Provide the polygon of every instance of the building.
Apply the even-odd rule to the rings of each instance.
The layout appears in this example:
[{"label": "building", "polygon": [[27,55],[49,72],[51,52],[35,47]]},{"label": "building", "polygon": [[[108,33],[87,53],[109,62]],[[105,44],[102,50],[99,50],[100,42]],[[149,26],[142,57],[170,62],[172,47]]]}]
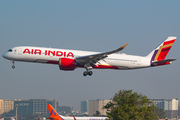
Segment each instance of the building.
[{"label": "building", "polygon": [[14,109],[14,100],[6,100],[0,99],[0,114],[2,114],[6,112],[10,112],[9,111]]},{"label": "building", "polygon": [[73,109],[73,107],[71,106],[58,106],[58,110],[56,111],[67,114],[69,113],[72,113]]},{"label": "building", "polygon": [[[28,100],[14,101],[14,105],[17,105],[15,104],[18,104],[18,115],[25,116],[35,114],[49,114],[48,111],[47,104],[51,104],[57,111],[58,103],[58,101],[57,100],[47,99],[26,99]],[[16,109],[15,106],[14,107],[14,113],[16,113]]]},{"label": "building", "polygon": [[178,118],[180,118],[180,105],[178,105]]},{"label": "building", "polygon": [[178,114],[178,99],[177,98],[175,99],[150,99],[154,104],[155,106],[161,108],[162,109],[166,112],[166,116],[169,118],[177,118]]},{"label": "building", "polygon": [[81,113],[84,113],[89,111],[89,101],[87,100],[83,101],[81,101]]},{"label": "building", "polygon": [[178,110],[178,99],[177,98],[175,99],[150,99],[154,104],[156,106],[164,110],[164,111],[167,110]]},{"label": "building", "polygon": [[98,99],[96,100],[89,100],[89,115],[90,115],[96,114],[96,111],[98,111],[102,114],[99,115],[106,115],[107,110],[102,108],[111,100],[104,100]]},{"label": "building", "polygon": [[51,104],[54,108],[55,109],[57,110],[58,106],[58,101],[57,100],[47,99],[30,99],[30,101],[33,101],[33,114],[49,114],[48,111],[47,104]]},{"label": "building", "polygon": [[33,113],[33,102],[28,100],[22,100],[20,101],[14,101],[14,114],[16,114],[16,105],[18,105],[17,109],[18,111],[18,115],[24,116],[28,115],[32,115]]}]

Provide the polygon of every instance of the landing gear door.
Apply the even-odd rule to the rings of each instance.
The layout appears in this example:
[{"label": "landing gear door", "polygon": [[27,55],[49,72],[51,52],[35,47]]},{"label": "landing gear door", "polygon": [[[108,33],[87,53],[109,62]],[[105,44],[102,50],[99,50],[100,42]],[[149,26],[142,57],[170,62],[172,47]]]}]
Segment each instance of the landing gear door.
[{"label": "landing gear door", "polygon": [[22,53],[22,48],[19,48],[18,51],[18,55],[21,55]]}]

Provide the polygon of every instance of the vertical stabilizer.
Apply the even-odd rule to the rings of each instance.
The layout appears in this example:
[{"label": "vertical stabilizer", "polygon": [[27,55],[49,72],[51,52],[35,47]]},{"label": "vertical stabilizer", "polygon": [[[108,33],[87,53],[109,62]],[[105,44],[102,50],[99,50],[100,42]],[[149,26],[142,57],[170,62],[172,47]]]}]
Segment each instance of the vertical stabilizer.
[{"label": "vertical stabilizer", "polygon": [[56,111],[50,104],[47,104],[49,112],[50,117],[47,119],[54,120],[64,120]]},{"label": "vertical stabilizer", "polygon": [[151,59],[150,63],[151,61],[151,64],[156,61],[161,61],[165,59],[172,46],[175,41],[177,37],[173,37],[171,36],[169,37],[155,49],[149,54],[150,55],[145,56]]}]

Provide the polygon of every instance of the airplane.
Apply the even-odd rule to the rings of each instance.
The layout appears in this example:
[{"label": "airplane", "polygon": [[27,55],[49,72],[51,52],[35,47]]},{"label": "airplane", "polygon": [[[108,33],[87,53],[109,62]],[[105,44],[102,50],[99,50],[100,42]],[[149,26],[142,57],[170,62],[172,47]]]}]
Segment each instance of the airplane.
[{"label": "airplane", "polygon": [[48,119],[53,120],[105,120],[109,117],[73,117],[75,116],[71,117],[63,116],[58,114],[56,110],[49,104],[47,104],[50,117],[48,117]]},{"label": "airplane", "polygon": [[143,56],[127,55],[123,53],[119,54],[116,53],[124,49],[128,44],[129,43],[127,43],[121,47],[115,50],[107,52],[99,52],[83,51],[77,50],[63,49],[47,48],[43,47],[21,46],[10,49],[2,55],[5,58],[12,61],[12,66],[13,70],[15,68],[14,63],[14,61],[32,62],[37,63],[41,63],[54,64],[58,65],[60,70],[68,71],[72,71],[76,69],[77,68],[85,68],[86,70],[83,74],[84,76],[88,75],[90,76],[94,73],[90,70],[93,69],[107,69],[124,70],[128,70],[144,68],[166,65],[171,64],[172,60],[173,61],[177,59],[165,59],[170,49],[175,41],[177,37],[170,36],[156,48],[146,56]]}]

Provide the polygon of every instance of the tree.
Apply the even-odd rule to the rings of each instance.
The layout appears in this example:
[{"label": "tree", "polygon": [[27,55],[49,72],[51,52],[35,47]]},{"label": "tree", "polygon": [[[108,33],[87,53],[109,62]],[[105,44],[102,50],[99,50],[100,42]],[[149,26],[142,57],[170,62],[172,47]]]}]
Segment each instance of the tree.
[{"label": "tree", "polygon": [[125,89],[121,90],[117,93],[114,96],[109,103],[108,103],[102,108],[107,109],[107,114],[109,119],[118,120],[157,120],[158,118],[158,117],[154,111],[155,109],[155,107],[149,99],[145,96],[141,94],[135,93],[137,92],[132,92],[132,90],[123,90]]},{"label": "tree", "polygon": [[14,110],[9,110],[11,111],[5,112],[2,114],[0,116],[3,118],[11,116],[14,116]]},{"label": "tree", "polygon": [[156,113],[158,117],[162,119],[166,118],[166,114],[163,109],[162,109],[158,107],[156,107],[154,112]]},{"label": "tree", "polygon": [[94,113],[94,116],[99,116],[101,113],[98,111],[97,110],[95,115]]}]

